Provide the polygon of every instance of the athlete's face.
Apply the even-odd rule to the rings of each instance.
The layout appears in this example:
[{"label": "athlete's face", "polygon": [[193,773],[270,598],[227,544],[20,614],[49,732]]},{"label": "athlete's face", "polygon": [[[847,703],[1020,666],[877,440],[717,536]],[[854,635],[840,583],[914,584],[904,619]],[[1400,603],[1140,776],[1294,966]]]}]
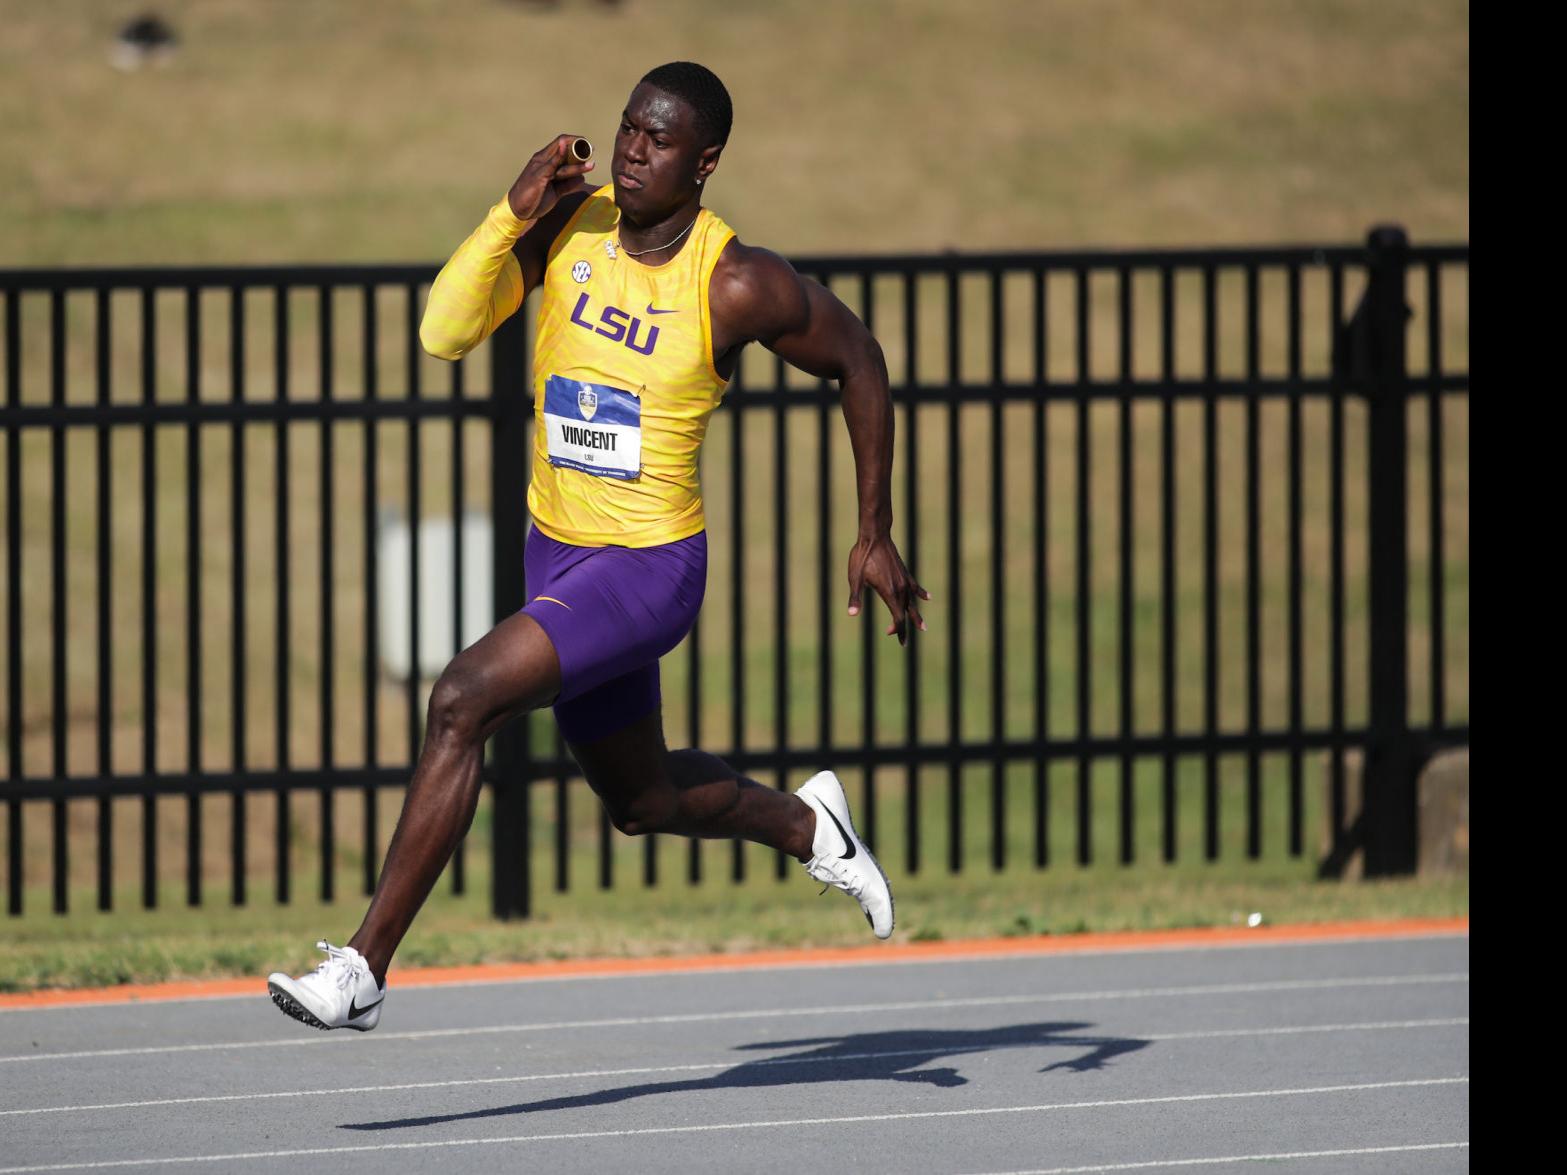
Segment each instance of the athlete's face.
[{"label": "athlete's face", "polygon": [[697,128],[695,111],[682,100],[644,83],[635,88],[620,121],[611,164],[611,176],[617,205],[635,222],[657,223],[699,193],[698,178],[704,179],[715,168],[721,147],[703,147]]}]

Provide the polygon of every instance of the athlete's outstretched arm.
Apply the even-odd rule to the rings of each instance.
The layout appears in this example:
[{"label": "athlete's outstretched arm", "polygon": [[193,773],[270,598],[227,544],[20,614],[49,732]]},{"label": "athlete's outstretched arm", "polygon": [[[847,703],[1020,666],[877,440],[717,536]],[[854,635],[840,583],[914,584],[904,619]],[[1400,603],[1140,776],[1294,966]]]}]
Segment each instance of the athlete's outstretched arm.
[{"label": "athlete's outstretched arm", "polygon": [[906,643],[909,622],[925,630],[918,602],[931,598],[908,571],[891,537],[892,513],[891,496],[894,420],[886,366],[880,345],[860,320],[824,286],[801,277],[785,260],[766,250],[733,243],[715,269],[710,294],[715,333],[714,351],[721,354],[754,339],[806,373],[838,381],[856,465],[859,512],[858,537],[849,557],[849,614],[858,615],[862,588],[868,584],[882,597],[893,617],[887,633]]},{"label": "athlete's outstretched arm", "polygon": [[[537,284],[543,265],[527,274],[514,248],[524,236],[543,236],[528,231],[558,205],[562,197],[582,188],[582,175],[593,167],[592,161],[582,164],[571,162],[569,147],[574,135],[560,135],[530,159],[506,196],[490,209],[484,221],[451,257],[433,282],[420,329],[421,344],[430,355],[447,360],[459,359],[479,345],[521,305],[531,285]],[[532,260],[531,252],[521,260]]]}]

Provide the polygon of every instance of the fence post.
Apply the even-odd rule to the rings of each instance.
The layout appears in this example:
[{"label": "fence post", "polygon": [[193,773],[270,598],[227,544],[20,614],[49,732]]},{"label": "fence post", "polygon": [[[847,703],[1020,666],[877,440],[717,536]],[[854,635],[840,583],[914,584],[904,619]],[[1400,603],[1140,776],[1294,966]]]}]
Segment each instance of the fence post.
[{"label": "fence post", "polygon": [[1408,471],[1406,326],[1409,312],[1405,299],[1409,241],[1401,226],[1380,224],[1368,233],[1368,287],[1358,315],[1361,334],[1355,341],[1362,388],[1369,402],[1370,658],[1370,725],[1363,780],[1364,872],[1366,876],[1411,873],[1417,866],[1417,762],[1408,722]]},{"label": "fence post", "polygon": [[[525,448],[526,424],[532,409],[530,367],[525,316],[517,313],[501,325],[489,341],[492,417],[491,440],[491,501],[495,622],[499,622],[521,608],[525,600],[523,557],[527,455]],[[527,918],[531,913],[530,822],[527,717],[507,725],[493,736],[492,845],[492,914],[499,919]]]}]

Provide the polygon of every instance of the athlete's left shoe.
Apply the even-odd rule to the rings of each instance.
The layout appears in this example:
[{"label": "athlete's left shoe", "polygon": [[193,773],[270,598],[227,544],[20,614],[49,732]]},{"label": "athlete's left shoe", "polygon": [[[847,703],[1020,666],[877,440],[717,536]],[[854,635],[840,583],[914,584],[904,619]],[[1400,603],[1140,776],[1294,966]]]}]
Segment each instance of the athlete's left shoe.
[{"label": "athlete's left shoe", "polygon": [[268,987],[273,1002],[286,1014],[306,1024],[323,1030],[341,1028],[369,1031],[378,1024],[387,987],[377,984],[364,957],[353,947],[337,947],[321,940],[315,945],[329,956],[314,971],[296,979],[278,971],[269,976]]},{"label": "athlete's left shoe", "polygon": [[893,899],[887,879],[879,864],[855,831],[842,785],[832,771],[823,771],[806,782],[794,793],[812,808],[816,815],[816,826],[812,847],[813,858],[804,866],[811,877],[827,885],[844,890],[858,901],[876,936],[884,940],[892,934],[894,923]]}]

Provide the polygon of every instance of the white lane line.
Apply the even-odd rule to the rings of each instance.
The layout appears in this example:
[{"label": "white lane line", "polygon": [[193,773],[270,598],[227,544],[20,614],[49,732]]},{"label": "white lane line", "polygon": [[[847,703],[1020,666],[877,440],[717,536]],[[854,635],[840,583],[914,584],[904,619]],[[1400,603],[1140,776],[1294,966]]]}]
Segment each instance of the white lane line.
[{"label": "white lane line", "polygon": [[1470,1078],[1462,1076],[1310,1087],[1052,1103],[1022,1106],[723,1123],[394,1143],[187,1156],[176,1156],[20,1166],[0,1168],[0,1175],[28,1175],[38,1172],[217,1162],[424,1149],[702,1133],[756,1129],[985,1116],[1216,1101],[1316,1095],[1466,1084]]},{"label": "white lane line", "polygon": [[[868,1004],[805,1006],[782,1008],[530,1023],[351,1035],[358,1040],[378,1042],[597,1028],[614,1028],[788,1017],[875,1013],[1051,1003],[1243,994],[1422,984],[1468,983],[1468,971],[1426,974],[1289,980],[1151,988],[979,997],[964,997]],[[0,1056],[0,1064],[224,1050],[341,1044],[342,1038],[321,1034],[254,1041],[239,1041],[22,1054]]]},{"label": "white lane line", "polygon": [[1303,1159],[1358,1156],[1468,1148],[1469,1141],[1460,1141],[1344,1149],[1156,1160],[991,1173],[985,1175],[1085,1175],[1096,1172],[1113,1172],[1159,1168],[1281,1161]]},{"label": "white lane line", "polygon": [[[206,1103],[389,1092],[520,1083],[545,1080],[556,1081],[717,1070],[732,1068],[834,1063],[935,1054],[939,1048],[925,1048],[738,1061],[732,1058],[718,1062],[554,1073],[309,1090],[297,1090],[153,1099],[134,1101],[0,1110],[0,1117],[69,1112],[104,1111]],[[1331,1032],[1396,1030],[1466,1026],[1471,1022],[1467,1018],[1457,1018],[1233,1029],[1157,1034],[1137,1034],[1122,1038],[1129,1041],[1164,1042],[1224,1038],[1278,1036]],[[1034,1048],[1085,1046],[1103,1041],[1102,1036],[1008,1043],[974,1048],[974,1053]],[[943,1056],[965,1055],[961,1047]]]}]

